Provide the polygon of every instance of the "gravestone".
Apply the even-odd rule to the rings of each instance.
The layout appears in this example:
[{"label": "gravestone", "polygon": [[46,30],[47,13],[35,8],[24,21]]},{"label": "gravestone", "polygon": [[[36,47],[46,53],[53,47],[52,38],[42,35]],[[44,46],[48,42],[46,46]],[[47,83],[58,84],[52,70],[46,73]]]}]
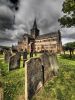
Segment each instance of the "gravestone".
[{"label": "gravestone", "polygon": [[51,66],[51,68],[53,75],[57,75],[59,70],[58,62],[56,54],[51,54],[49,57],[50,62]]},{"label": "gravestone", "polygon": [[23,53],[23,68],[25,66],[25,62],[27,59],[27,50],[25,48],[25,51]]},{"label": "gravestone", "polygon": [[3,55],[3,50],[1,48],[0,53],[1,54]]},{"label": "gravestone", "polygon": [[57,75],[59,68],[56,54],[47,52],[45,52],[41,57],[42,64],[44,68],[44,81],[46,81],[53,75],[51,74],[56,75]]},{"label": "gravestone", "polygon": [[44,75],[44,82],[46,82],[51,76],[51,64],[49,58],[50,54],[46,52],[42,54],[40,58],[41,58],[42,64],[43,68],[42,66],[44,73],[43,71]]},{"label": "gravestone", "polygon": [[9,62],[10,58],[12,55],[10,50],[6,50],[4,54],[5,62]]},{"label": "gravestone", "polygon": [[[39,58],[31,58],[30,60],[25,62],[25,100],[26,100],[30,99],[28,100],[31,100],[32,96],[41,88],[43,84],[42,75],[42,70],[41,59]],[[27,98],[28,98],[28,99],[27,99]]]},{"label": "gravestone", "polygon": [[17,53],[10,58],[9,66],[9,70],[12,70],[20,68],[20,66],[21,54],[19,52]]}]

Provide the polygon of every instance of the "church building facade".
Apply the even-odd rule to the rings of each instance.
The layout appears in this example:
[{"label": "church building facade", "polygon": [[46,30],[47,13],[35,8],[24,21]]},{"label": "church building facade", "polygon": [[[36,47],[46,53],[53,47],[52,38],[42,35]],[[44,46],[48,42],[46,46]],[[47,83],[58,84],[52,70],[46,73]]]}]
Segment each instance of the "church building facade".
[{"label": "church building facade", "polygon": [[33,26],[31,30],[30,35],[28,34],[24,34],[20,40],[19,39],[17,47],[18,51],[23,50],[23,52],[26,48],[29,52],[30,51],[32,50],[37,52],[46,51],[52,51],[56,53],[61,51],[62,49],[61,35],[60,31],[50,33],[41,35],[38,34],[40,33],[38,27],[37,29],[37,24],[35,19]]}]

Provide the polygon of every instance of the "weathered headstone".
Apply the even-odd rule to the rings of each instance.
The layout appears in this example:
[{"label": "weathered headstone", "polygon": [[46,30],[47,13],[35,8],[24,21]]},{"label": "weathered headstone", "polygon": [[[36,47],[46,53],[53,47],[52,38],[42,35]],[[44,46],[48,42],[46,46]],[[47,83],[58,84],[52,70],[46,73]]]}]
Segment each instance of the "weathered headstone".
[{"label": "weathered headstone", "polygon": [[10,50],[6,50],[4,54],[5,58],[4,56],[5,60],[5,62],[9,62],[11,55],[12,55]]},{"label": "weathered headstone", "polygon": [[44,82],[45,82],[50,78],[51,74],[51,66],[49,58],[49,55],[50,57],[49,53],[45,52],[47,53],[43,53],[45,54],[41,55],[41,59],[43,68],[44,73],[43,71],[44,75]]},{"label": "weathered headstone", "polygon": [[1,54],[3,54],[3,50],[1,48],[0,53]]},{"label": "weathered headstone", "polygon": [[25,62],[27,59],[27,51],[26,49],[23,53],[23,68],[25,66]]},{"label": "weathered headstone", "polygon": [[32,96],[41,88],[43,84],[42,79],[42,70],[41,59],[39,58],[31,58],[30,60],[25,62],[25,100],[29,100],[27,99],[31,100]]},{"label": "weathered headstone", "polygon": [[57,58],[56,54],[47,52],[46,52],[41,56],[42,64],[44,67],[44,77],[45,79],[43,80],[47,81],[48,78],[49,80],[49,76],[50,78],[51,74],[56,75],[58,72],[59,67],[58,64]]},{"label": "weathered headstone", "polygon": [[58,73],[59,68],[58,63],[57,56],[54,54],[53,54],[49,56],[50,64],[51,64],[51,68],[53,75],[57,75]]},{"label": "weathered headstone", "polygon": [[21,57],[20,53],[16,53],[16,55],[13,55],[10,59],[9,66],[9,70],[12,70],[20,68],[20,61]]}]

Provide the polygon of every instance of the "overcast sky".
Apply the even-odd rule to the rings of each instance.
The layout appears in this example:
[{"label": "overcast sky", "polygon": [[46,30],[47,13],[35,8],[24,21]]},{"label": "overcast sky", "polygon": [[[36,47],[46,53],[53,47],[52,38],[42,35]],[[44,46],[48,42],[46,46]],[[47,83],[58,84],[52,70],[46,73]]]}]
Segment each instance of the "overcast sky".
[{"label": "overcast sky", "polygon": [[62,8],[63,0],[0,0],[0,45],[10,45],[16,43],[18,37],[19,38],[22,34],[27,33],[29,34],[31,28],[32,28],[35,17],[36,17],[38,27],[40,30],[40,34],[45,34],[53,31],[57,31],[59,29],[61,30],[62,40],[63,44],[69,41],[74,41],[75,37],[75,28],[72,28],[74,27],[67,29],[69,28],[61,28],[60,23],[58,23],[58,18],[59,18],[63,15],[62,10]]}]

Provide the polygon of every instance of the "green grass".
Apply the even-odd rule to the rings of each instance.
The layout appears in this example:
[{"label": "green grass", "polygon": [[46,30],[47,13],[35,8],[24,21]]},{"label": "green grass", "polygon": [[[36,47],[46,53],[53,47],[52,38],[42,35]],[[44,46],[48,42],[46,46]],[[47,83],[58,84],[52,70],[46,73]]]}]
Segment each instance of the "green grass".
[{"label": "green grass", "polygon": [[8,66],[7,68],[8,64],[9,63],[5,63],[4,60],[4,55],[0,55],[0,66],[1,72],[3,76],[7,74],[8,72]]},{"label": "green grass", "polygon": [[74,59],[68,60],[70,59],[63,58],[62,56],[58,56],[59,66],[60,64],[59,72],[58,76],[53,77],[50,81],[48,81],[40,92],[36,94],[36,96],[32,99],[35,100],[75,100],[75,63]]},{"label": "green grass", "polygon": [[20,68],[22,69],[18,69],[11,72],[7,75],[3,77],[3,84],[4,92],[4,96],[5,100],[13,100],[14,97],[15,99],[16,95],[20,95],[24,94],[24,77],[25,79],[24,74],[24,68]]},{"label": "green grass", "polygon": [[[0,81],[2,82],[2,86],[4,90],[4,100],[14,100],[18,99],[19,94],[20,95],[24,95],[25,93],[24,94],[25,88],[25,69],[23,67],[23,57],[21,57],[21,60],[20,69],[17,69],[9,72],[8,63],[7,64],[4,60],[4,55],[0,55],[0,67],[2,75],[1,77],[0,75]],[[36,56],[38,57],[41,55],[39,54]],[[29,55],[28,54],[28,59],[30,59]],[[35,57],[35,55],[32,56]]]},{"label": "green grass", "polygon": [[0,81],[2,82],[2,86],[4,90],[4,100],[17,100],[15,98],[19,97],[17,96],[19,95],[23,95],[24,94],[24,90],[25,78],[25,71],[23,67],[22,67],[23,65],[23,61],[21,61],[21,66],[20,67],[22,68],[19,69],[14,70],[9,72],[8,67],[8,63],[5,63],[3,58],[5,57],[2,55],[0,55],[0,67],[2,75],[1,77],[0,75]]}]

